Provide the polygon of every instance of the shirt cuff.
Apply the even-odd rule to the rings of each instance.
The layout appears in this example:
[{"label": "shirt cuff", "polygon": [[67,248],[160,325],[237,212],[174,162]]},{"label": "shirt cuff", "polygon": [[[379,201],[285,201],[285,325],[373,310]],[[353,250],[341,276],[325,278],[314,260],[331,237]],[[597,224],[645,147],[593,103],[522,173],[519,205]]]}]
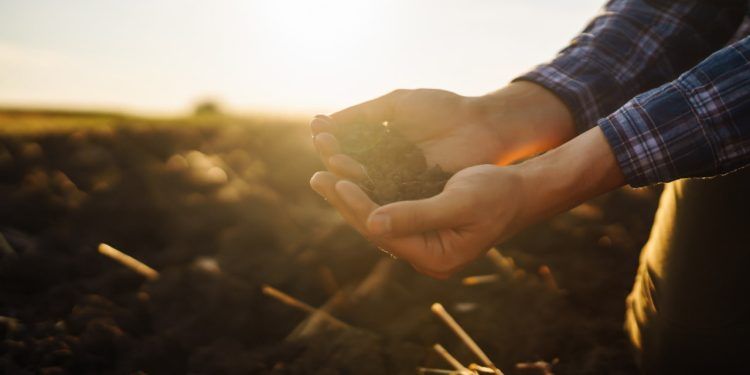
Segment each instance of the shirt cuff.
[{"label": "shirt cuff", "polygon": [[570,80],[565,78],[565,74],[549,64],[535,69],[512,80],[512,82],[523,81],[531,82],[539,85],[551,92],[563,102],[570,112],[574,121],[576,134],[580,134],[589,128],[586,124],[592,123],[587,121],[587,117],[582,110],[585,106],[578,93],[572,88],[573,84]]},{"label": "shirt cuff", "polygon": [[[621,105],[614,102],[615,97],[614,93],[621,93],[620,84],[615,80],[614,76],[606,73],[593,58],[585,56],[589,47],[579,47],[576,51],[558,56],[555,60],[547,64],[539,65],[532,70],[514,79],[513,81],[527,81],[535,83],[547,89],[560,98],[570,111],[575,122],[576,131],[579,135],[594,126],[596,121],[608,113],[602,113],[602,109],[608,105],[615,108]],[[591,60],[584,63],[580,62],[586,59]]]},{"label": "shirt cuff", "polygon": [[613,113],[597,122],[611,147],[627,183],[634,187],[641,187],[657,183],[669,182],[683,177],[712,175],[715,156],[711,143],[704,132],[699,119],[687,96],[676,83],[669,83],[637,96]]},{"label": "shirt cuff", "polygon": [[[646,155],[650,154],[659,155],[658,147],[648,147],[648,143],[640,144],[633,141],[633,137],[644,125],[638,122],[645,120],[633,110],[621,109],[613,114],[598,121],[598,126],[602,131],[614,154],[623,175],[626,183],[633,187],[641,187],[646,186],[656,173],[650,160]],[[649,141],[653,144],[653,138]]]}]

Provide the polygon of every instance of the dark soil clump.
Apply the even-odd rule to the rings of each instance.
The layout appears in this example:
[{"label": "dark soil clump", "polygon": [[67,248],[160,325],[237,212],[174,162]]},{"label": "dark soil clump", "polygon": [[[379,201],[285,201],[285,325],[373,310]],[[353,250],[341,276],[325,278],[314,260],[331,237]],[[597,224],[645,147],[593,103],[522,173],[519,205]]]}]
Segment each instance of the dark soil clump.
[{"label": "dark soil clump", "polygon": [[438,165],[429,167],[422,151],[413,143],[404,138],[398,131],[383,125],[351,124],[337,128],[336,133],[343,152],[364,165],[367,177],[359,184],[377,204],[385,204],[396,201],[421,199],[430,197],[440,193],[452,174],[445,171]]}]

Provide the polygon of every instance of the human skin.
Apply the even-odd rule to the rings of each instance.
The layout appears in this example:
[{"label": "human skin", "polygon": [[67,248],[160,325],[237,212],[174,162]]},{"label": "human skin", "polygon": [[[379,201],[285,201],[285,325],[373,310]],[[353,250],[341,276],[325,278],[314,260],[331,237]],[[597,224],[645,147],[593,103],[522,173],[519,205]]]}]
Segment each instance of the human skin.
[{"label": "human skin", "polygon": [[[600,129],[596,127],[565,143],[574,134],[572,119],[566,107],[552,94],[534,83],[517,82],[484,97],[464,97],[442,90],[398,90],[390,94],[328,116],[317,116],[311,124],[315,144],[328,170],[315,173],[310,185],[343,215],[346,221],[377,246],[410,263],[418,271],[436,278],[446,278],[483,254],[489,247],[506,239],[529,225],[570,208],[590,198],[623,185],[623,177],[610,148]],[[427,199],[397,202],[378,207],[354,182],[363,176],[363,167],[348,156],[341,154],[331,130],[334,123],[345,124],[355,122],[379,123],[386,121],[423,150],[428,162],[456,172],[448,181],[442,193]],[[550,149],[546,154],[513,165],[507,163]]]},{"label": "human skin", "polygon": [[339,153],[338,144],[331,133],[333,124],[365,123],[380,124],[387,121],[390,127],[399,130],[400,134],[420,147],[424,153],[428,163],[440,165],[443,169],[454,172],[470,166],[484,163],[503,164],[547,150],[563,143],[574,135],[573,120],[567,108],[554,94],[531,82],[515,82],[497,91],[484,96],[474,97],[461,96],[448,91],[431,89],[397,90],[378,98],[343,110],[328,116],[318,115],[311,123],[315,144],[328,168],[341,176],[355,179],[361,177],[361,166],[345,155]]}]

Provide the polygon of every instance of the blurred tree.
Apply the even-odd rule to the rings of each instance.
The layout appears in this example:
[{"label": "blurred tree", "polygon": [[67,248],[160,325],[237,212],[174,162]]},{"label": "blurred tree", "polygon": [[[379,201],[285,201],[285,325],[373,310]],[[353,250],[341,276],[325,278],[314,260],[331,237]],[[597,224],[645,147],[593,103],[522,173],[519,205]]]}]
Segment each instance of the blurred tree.
[{"label": "blurred tree", "polygon": [[220,104],[213,100],[203,100],[196,103],[193,110],[193,116],[214,116],[223,114],[223,112]]}]

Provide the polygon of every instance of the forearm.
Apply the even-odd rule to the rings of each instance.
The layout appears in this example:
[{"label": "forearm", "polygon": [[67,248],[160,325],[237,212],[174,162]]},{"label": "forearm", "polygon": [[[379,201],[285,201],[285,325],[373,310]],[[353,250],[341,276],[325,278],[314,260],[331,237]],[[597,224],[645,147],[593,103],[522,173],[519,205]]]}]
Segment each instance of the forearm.
[{"label": "forearm", "polygon": [[612,150],[600,129],[595,127],[557,148],[537,157],[512,167],[517,169],[524,187],[524,198],[525,206],[521,214],[521,219],[527,225],[565,211],[585,201],[624,185],[624,179]]},{"label": "forearm", "polygon": [[472,107],[478,117],[490,127],[497,130],[498,136],[508,140],[507,144],[510,149],[503,152],[505,157],[497,163],[503,165],[556,147],[570,139],[575,135],[573,119],[568,107],[554,94],[541,86],[531,82],[514,82],[499,90],[480,97],[470,98]]},{"label": "forearm", "polygon": [[613,150],[627,183],[635,187],[645,186],[690,177],[710,177],[730,172],[750,164],[750,53],[750,36],[739,41],[715,53],[674,81],[637,96],[615,112],[597,122]]}]

